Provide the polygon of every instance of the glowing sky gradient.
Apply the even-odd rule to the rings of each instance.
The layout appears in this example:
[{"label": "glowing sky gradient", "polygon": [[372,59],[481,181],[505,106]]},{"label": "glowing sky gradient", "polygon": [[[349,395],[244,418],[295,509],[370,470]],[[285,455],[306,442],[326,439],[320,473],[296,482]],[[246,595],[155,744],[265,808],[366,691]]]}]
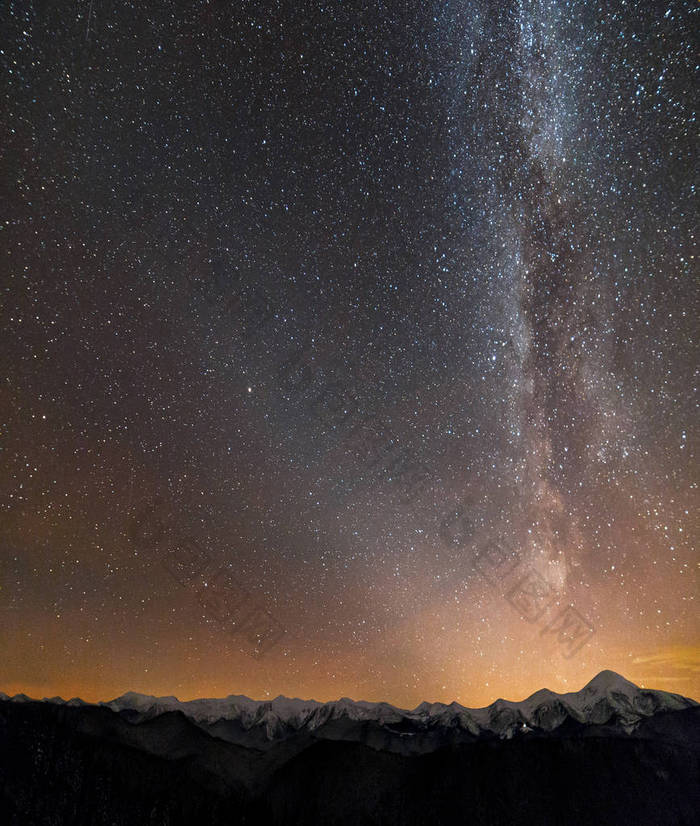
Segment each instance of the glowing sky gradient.
[{"label": "glowing sky gradient", "polygon": [[[70,10],[16,1],[3,11],[4,130],[0,361],[0,628],[0,690],[105,700],[128,690],[190,698],[234,694],[384,700],[409,708],[424,700],[484,705],[499,697],[518,700],[542,687],[574,691],[606,667],[637,683],[700,698],[700,623],[698,610],[697,333],[695,50],[696,3],[566,2],[326,2],[110,4],[97,1]],[[285,633],[268,648],[261,616]],[[242,635],[243,614],[254,604],[257,618]]]}]

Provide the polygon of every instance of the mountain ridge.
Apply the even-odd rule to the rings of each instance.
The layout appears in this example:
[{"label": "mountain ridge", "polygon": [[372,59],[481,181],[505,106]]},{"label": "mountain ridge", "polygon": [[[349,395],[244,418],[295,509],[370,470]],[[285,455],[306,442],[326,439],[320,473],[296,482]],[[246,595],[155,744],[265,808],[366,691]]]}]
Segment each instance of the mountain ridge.
[{"label": "mountain ridge", "polygon": [[[0,699],[0,773],[5,821],[9,825],[129,826],[146,822],[166,826],[232,826],[315,826],[320,823],[350,826],[365,822],[382,826],[469,823],[485,826],[559,826],[564,822],[585,826],[658,826],[661,822],[694,826],[700,804],[700,707],[694,700],[638,687],[608,674],[565,696],[542,689],[518,704],[500,699],[482,710],[425,703],[404,714],[390,705],[292,702],[291,709],[307,716],[277,717],[288,698],[259,702],[238,696],[228,701],[229,717],[198,721],[180,708],[168,709],[144,695],[126,693],[121,710],[102,704]],[[240,713],[247,700],[249,719]]]},{"label": "mountain ridge", "polygon": [[[586,726],[614,725],[630,734],[643,720],[661,712],[681,710],[698,706],[696,701],[671,692],[639,687],[616,672],[604,669],[577,691],[559,694],[543,687],[519,702],[499,698],[487,706],[475,708],[466,707],[455,701],[449,704],[423,701],[413,709],[405,709],[385,702],[355,701],[346,697],[326,702],[278,696],[271,700],[255,700],[243,695],[181,701],[172,695],[159,697],[131,691],[105,702],[87,703],[76,698],[66,701],[58,697],[45,698],[41,701],[58,705],[81,705],[104,706],[137,723],[171,711],[179,711],[203,729],[231,742],[248,745],[284,740],[303,731],[317,733],[321,731],[341,729],[345,724],[358,726],[371,725],[403,738],[421,733],[424,740],[430,733],[441,729],[461,732],[464,736],[509,739],[516,735],[538,730],[552,733],[567,721]],[[14,702],[31,702],[27,695],[15,695]]]}]

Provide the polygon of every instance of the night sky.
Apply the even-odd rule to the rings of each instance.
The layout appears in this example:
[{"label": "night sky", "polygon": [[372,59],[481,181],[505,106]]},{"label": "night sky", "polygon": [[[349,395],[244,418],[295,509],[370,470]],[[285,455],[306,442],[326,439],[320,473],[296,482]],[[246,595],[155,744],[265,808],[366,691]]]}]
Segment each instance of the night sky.
[{"label": "night sky", "polygon": [[698,7],[694,2],[505,1],[380,2],[26,2],[3,5],[0,268],[0,690],[105,700],[129,690],[187,698],[233,694],[386,700],[409,708],[424,700],[483,705],[501,696],[516,700],[541,687],[574,691],[604,667],[655,688],[700,696],[700,615],[698,611],[697,300],[696,220]]}]

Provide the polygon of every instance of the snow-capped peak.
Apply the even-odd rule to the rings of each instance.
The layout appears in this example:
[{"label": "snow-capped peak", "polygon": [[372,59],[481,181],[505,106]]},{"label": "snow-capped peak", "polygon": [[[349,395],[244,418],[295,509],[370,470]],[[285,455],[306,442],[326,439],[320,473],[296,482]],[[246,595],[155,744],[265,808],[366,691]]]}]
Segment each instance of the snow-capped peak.
[{"label": "snow-capped peak", "polygon": [[108,702],[100,703],[116,710],[129,709],[136,710],[140,710],[153,707],[155,705],[161,707],[171,706],[176,709],[181,703],[176,697],[172,696],[157,697],[152,695],[146,695],[130,691]]},{"label": "snow-capped peak", "polygon": [[[173,696],[158,697],[131,692],[101,704],[117,712],[129,711],[136,714],[136,721],[148,719],[168,711],[179,710],[196,723],[205,727],[228,721],[237,721],[243,731],[258,730],[269,740],[275,740],[301,730],[315,731],[332,722],[342,720],[372,723],[392,731],[397,724],[424,731],[448,729],[473,735],[509,737],[535,730],[553,731],[569,718],[577,724],[619,726],[630,732],[644,718],[661,711],[677,711],[697,705],[693,700],[667,692],[640,688],[613,671],[606,670],[599,673],[579,691],[559,694],[543,688],[521,701],[497,700],[485,708],[471,709],[454,702],[450,704],[423,702],[410,711],[382,702],[355,701],[346,697],[325,703],[280,695],[271,700],[254,700],[242,695],[230,695],[225,698],[182,701]],[[83,703],[77,698],[68,702],[55,698],[44,701],[70,705]],[[26,703],[30,698],[17,694],[12,700]]]},{"label": "snow-capped peak", "polygon": [[626,694],[636,692],[640,690],[636,685],[629,681],[619,674],[610,670],[604,670],[599,673],[583,687],[582,691],[590,690],[599,693],[607,693],[613,691]]}]

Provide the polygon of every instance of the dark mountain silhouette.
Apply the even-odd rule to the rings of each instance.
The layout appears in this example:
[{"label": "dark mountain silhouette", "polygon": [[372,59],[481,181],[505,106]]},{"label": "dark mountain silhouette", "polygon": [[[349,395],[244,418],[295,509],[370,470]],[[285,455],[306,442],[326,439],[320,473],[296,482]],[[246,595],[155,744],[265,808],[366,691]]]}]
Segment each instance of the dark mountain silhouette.
[{"label": "dark mountain silhouette", "polygon": [[[266,704],[239,697],[190,705],[171,698],[150,698],[132,693],[106,705],[0,697],[0,822],[14,826],[88,826],[219,824],[269,826],[304,824],[462,824],[694,824],[700,807],[700,706],[687,698],[638,688],[612,672],[604,672],[579,692],[559,696],[544,689],[519,704],[501,700],[482,710],[425,703],[408,712],[386,704],[355,703],[345,700],[326,704],[281,698]],[[210,720],[205,712],[227,710],[229,715]]]}]

